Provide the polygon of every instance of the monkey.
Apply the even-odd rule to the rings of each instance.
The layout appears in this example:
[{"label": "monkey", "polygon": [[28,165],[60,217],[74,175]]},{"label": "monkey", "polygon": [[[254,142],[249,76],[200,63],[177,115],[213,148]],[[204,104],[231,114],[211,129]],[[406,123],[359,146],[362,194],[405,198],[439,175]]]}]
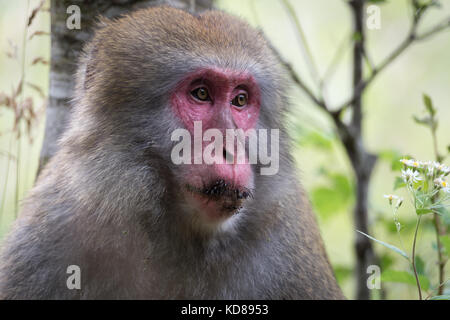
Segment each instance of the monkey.
[{"label": "monkey", "polygon": [[[22,206],[21,213],[2,244],[0,264],[0,299],[344,299],[329,262],[314,214],[297,176],[297,170],[290,152],[291,143],[285,122],[289,104],[286,93],[289,83],[282,66],[262,32],[236,17],[215,9],[195,15],[179,9],[164,6],[138,10],[114,20],[101,19],[94,36],[85,46],[78,68],[70,121],[59,143],[59,150],[44,168]],[[173,163],[171,153],[175,144],[171,134],[181,128],[193,134],[195,121],[203,123],[202,133],[214,128],[222,133],[229,129],[279,129],[279,170],[270,176],[261,174],[264,163],[238,163],[234,161],[219,164]],[[79,267],[80,285],[75,288],[68,286],[72,266]],[[235,150],[224,147],[215,155],[232,158]]]}]

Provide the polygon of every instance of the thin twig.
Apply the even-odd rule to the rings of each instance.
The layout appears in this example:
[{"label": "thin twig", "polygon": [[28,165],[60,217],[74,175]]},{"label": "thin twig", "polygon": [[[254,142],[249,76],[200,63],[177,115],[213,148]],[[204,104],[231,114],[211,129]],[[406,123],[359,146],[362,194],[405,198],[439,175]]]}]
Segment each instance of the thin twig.
[{"label": "thin twig", "polygon": [[320,87],[323,88],[327,80],[330,80],[336,69],[336,67],[339,61],[342,57],[345,52],[345,48],[346,46],[348,50],[347,44],[348,45],[350,36],[345,36],[341,41],[330,63],[325,70],[320,82]]},{"label": "thin twig", "polygon": [[[295,24],[295,28],[299,37],[299,42],[302,48],[304,49],[310,71],[311,76],[313,77],[316,82],[319,82],[319,73],[308,43],[303,28],[297,15],[295,12],[295,10],[289,0],[282,0],[284,7],[290,18],[293,22]],[[319,91],[319,95],[322,96],[322,95]]]},{"label": "thin twig", "polygon": [[437,24],[432,28],[420,35],[416,36],[416,40],[420,41],[424,40],[449,27],[450,27],[450,17],[445,18],[442,22]]},{"label": "thin twig", "polygon": [[[436,238],[438,261],[438,276],[439,280],[438,283],[442,283],[444,281],[445,273],[445,265],[446,263],[442,254],[443,249],[440,237],[446,231],[441,231],[441,223],[438,215],[435,211],[433,214],[433,222],[436,234]],[[441,162],[443,158],[439,153],[437,137],[436,131],[438,126],[433,124],[430,127],[436,161]],[[432,197],[433,203],[435,203],[438,199],[439,195],[437,194]],[[441,285],[438,289],[438,294],[441,295],[443,294],[443,288]],[[433,115],[430,116],[433,117]]]},{"label": "thin twig", "polygon": [[355,100],[361,93],[376,77],[380,73],[396,59],[400,55],[412,44],[416,41],[422,41],[441,31],[450,26],[450,18],[445,19],[445,21],[438,24],[426,32],[420,35],[416,35],[417,26],[420,21],[420,17],[413,22],[413,23],[407,36],[396,49],[383,60],[377,67],[373,68],[372,72],[368,78],[358,84],[357,89],[355,93],[352,97],[342,104],[337,108],[337,112],[340,112],[350,105],[354,103]]},{"label": "thin twig", "polygon": [[273,52],[281,64],[285,67],[289,74],[291,78],[307,95],[315,104],[319,106],[326,111],[330,113],[332,113],[331,112],[326,105],[324,101],[316,97],[315,95],[310,88],[306,85],[302,79],[292,67],[290,63],[289,63],[281,57],[280,53],[272,46],[271,47]]},{"label": "thin twig", "polygon": [[417,286],[418,287],[419,299],[422,300],[422,295],[420,283],[417,272],[416,267],[415,256],[416,242],[418,230],[420,223],[421,219],[421,215],[419,215],[417,222],[415,231],[413,244],[412,251],[412,264],[415,277]]},{"label": "thin twig", "polygon": [[[441,288],[443,288],[446,283],[450,281],[450,278],[448,278],[448,279],[440,283],[437,288],[438,290],[439,292]],[[427,297],[424,299],[427,300],[433,295],[433,292],[429,293]]]}]

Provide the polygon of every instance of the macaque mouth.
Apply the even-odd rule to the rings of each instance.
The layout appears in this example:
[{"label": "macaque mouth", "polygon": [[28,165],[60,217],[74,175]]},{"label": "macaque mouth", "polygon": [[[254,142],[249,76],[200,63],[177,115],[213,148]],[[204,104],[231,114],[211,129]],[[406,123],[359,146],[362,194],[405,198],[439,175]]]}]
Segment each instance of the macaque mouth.
[{"label": "macaque mouth", "polygon": [[222,179],[215,180],[210,183],[199,188],[191,185],[186,185],[187,190],[204,199],[207,206],[212,202],[216,204],[217,208],[221,213],[221,215],[228,215],[237,213],[242,207],[242,203],[249,198],[253,198],[253,195],[250,189],[243,187],[239,187]]},{"label": "macaque mouth", "polygon": [[219,180],[216,180],[200,188],[195,187],[190,185],[186,185],[187,189],[192,192],[198,193],[202,195],[206,196],[212,199],[228,198],[236,200],[241,200],[254,197],[250,189],[243,187],[237,187],[230,183],[222,179]]},{"label": "macaque mouth", "polygon": [[211,201],[215,201],[220,203],[221,209],[228,212],[234,212],[241,208],[243,201],[249,198],[253,198],[253,195],[250,189],[243,187],[238,187],[229,182],[222,179],[212,181],[212,182],[200,188],[190,185],[186,185],[187,190],[193,193],[201,196],[207,199],[207,204]]}]

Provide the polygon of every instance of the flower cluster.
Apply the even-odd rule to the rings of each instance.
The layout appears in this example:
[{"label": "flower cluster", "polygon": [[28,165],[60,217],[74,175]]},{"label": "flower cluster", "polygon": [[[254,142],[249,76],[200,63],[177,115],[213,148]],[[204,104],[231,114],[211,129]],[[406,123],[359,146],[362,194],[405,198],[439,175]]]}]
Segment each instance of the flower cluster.
[{"label": "flower cluster", "polygon": [[[396,186],[404,186],[407,190],[417,214],[419,215],[433,212],[438,214],[442,214],[450,204],[450,184],[446,179],[450,172],[450,167],[435,161],[421,161],[410,159],[401,159],[400,161],[403,165],[401,172],[400,184],[396,184]],[[383,195],[389,202],[394,214],[394,218],[398,231],[400,228],[396,215],[399,208],[403,202],[403,198],[393,194]],[[395,199],[397,204],[392,204]]]},{"label": "flower cluster", "polygon": [[421,182],[425,183],[429,178],[433,181],[432,185],[436,188],[443,191],[443,192],[450,193],[450,188],[448,183],[445,179],[450,173],[450,167],[435,161],[421,161],[410,159],[401,159],[400,162],[404,164],[404,168],[402,171],[402,177],[404,181],[407,185],[412,186],[417,183]]}]

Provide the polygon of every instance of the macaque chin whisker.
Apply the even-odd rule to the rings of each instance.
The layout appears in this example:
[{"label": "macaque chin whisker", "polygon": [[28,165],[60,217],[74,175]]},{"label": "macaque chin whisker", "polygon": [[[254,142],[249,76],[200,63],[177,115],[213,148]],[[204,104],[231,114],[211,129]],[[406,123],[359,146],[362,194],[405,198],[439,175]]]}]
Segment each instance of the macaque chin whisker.
[{"label": "macaque chin whisker", "polygon": [[253,193],[249,188],[238,186],[236,186],[232,183],[222,179],[218,179],[211,182],[200,187],[196,187],[186,183],[186,188],[188,191],[202,195],[214,200],[215,199],[228,198],[232,200],[244,200],[249,198],[253,198]]}]

